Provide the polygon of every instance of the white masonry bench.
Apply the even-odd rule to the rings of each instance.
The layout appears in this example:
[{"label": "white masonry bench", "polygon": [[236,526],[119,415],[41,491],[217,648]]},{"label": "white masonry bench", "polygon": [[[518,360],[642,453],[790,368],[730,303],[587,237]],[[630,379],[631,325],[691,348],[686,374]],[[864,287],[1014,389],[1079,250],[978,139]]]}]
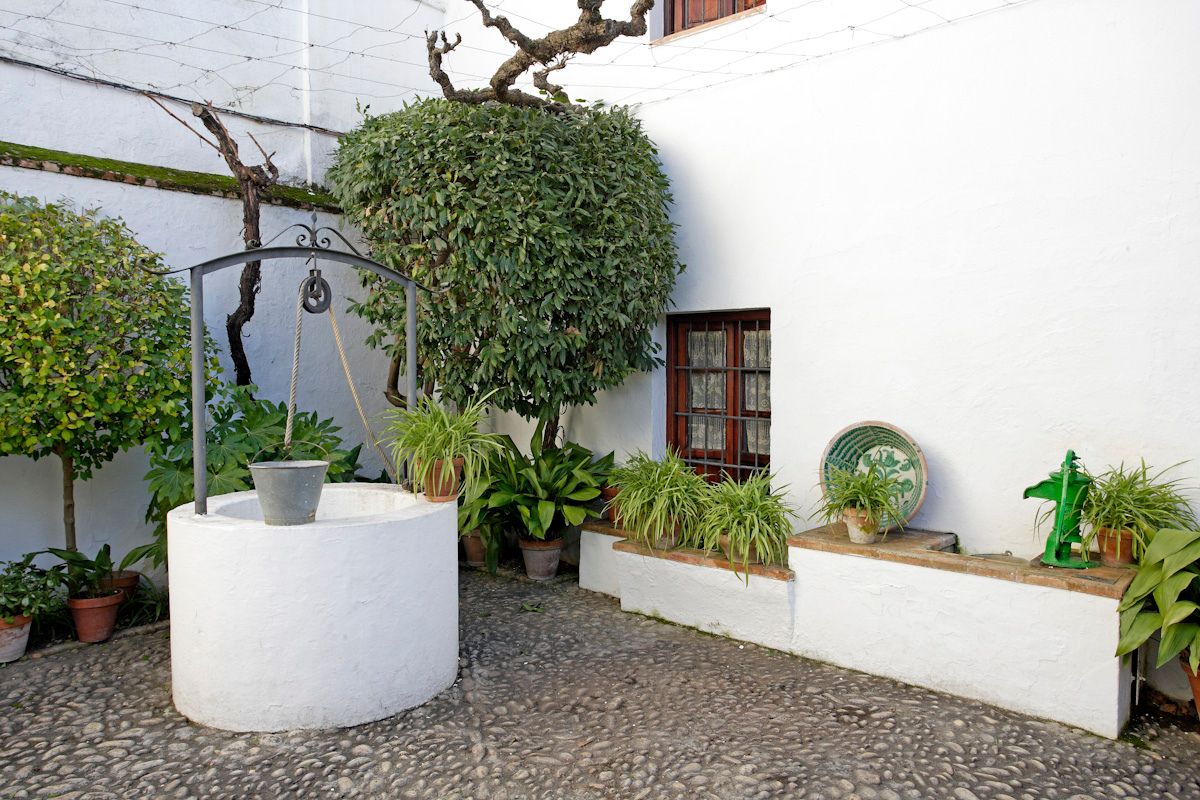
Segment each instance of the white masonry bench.
[{"label": "white masonry bench", "polygon": [[624,609],[833,664],[993,704],[1003,708],[1076,726],[1115,739],[1128,719],[1130,703],[1130,659],[1114,657],[1119,631],[1117,605],[1133,577],[1133,570],[1100,568],[1083,571],[1050,568],[1016,559],[1001,560],[956,554],[954,534],[909,530],[874,546],[850,544],[842,524],[814,529],[788,538],[788,566],[751,565],[749,577],[733,572],[724,556],[708,556],[699,550],[650,550],[625,539],[626,533],[602,523],[588,523],[581,534],[580,586],[619,598]]}]

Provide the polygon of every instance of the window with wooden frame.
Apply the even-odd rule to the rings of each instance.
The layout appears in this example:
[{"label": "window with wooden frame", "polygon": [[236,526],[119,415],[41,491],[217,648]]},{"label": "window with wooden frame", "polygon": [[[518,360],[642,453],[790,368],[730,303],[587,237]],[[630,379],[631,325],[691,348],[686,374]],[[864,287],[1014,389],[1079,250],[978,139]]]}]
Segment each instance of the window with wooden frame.
[{"label": "window with wooden frame", "polygon": [[665,4],[665,34],[670,34],[685,30],[757,7],[765,5],[766,0],[667,0]]},{"label": "window with wooden frame", "polygon": [[683,459],[712,481],[727,475],[740,482],[758,470],[769,468],[771,411],[770,394],[770,315],[768,309],[745,311],[668,316],[667,383],[667,442]]}]

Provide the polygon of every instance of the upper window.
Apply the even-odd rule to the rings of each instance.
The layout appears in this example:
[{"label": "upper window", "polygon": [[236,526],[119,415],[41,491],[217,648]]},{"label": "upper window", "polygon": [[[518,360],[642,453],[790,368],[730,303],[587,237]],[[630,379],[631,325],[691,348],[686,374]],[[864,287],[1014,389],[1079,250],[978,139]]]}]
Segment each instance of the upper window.
[{"label": "upper window", "polygon": [[770,400],[770,368],[771,346],[769,310],[668,316],[667,443],[700,472],[715,481],[725,474],[739,481],[769,466],[771,405]]},{"label": "upper window", "polygon": [[665,33],[670,34],[685,30],[757,7],[765,5],[766,0],[667,0],[665,7],[666,16]]}]

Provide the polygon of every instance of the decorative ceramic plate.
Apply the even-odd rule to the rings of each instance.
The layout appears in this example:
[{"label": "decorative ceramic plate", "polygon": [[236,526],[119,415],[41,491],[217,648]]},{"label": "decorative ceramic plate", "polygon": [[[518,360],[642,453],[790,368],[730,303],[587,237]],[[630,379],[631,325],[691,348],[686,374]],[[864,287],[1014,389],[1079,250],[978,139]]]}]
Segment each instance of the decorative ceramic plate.
[{"label": "decorative ceramic plate", "polygon": [[[874,463],[887,475],[898,478],[901,482],[900,504],[906,524],[913,519],[923,504],[928,488],[928,468],[920,447],[902,430],[888,423],[877,421],[863,421],[847,427],[834,436],[826,448],[822,458],[820,473],[821,488],[824,494],[830,473],[834,469],[865,471]],[[886,518],[882,524],[885,530],[895,530],[897,521]]]}]

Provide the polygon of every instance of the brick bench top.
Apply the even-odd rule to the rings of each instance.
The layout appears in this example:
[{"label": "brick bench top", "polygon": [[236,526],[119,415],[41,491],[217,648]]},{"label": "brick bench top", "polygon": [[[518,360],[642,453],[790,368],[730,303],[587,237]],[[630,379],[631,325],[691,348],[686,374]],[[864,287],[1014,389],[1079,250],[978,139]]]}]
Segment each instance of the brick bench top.
[{"label": "brick bench top", "polygon": [[753,575],[773,580],[789,581],[794,579],[794,573],[786,567],[779,565],[750,564],[744,567],[739,561],[735,568],[723,554],[711,554],[701,550],[690,548],[677,548],[669,550],[650,548],[628,539],[628,533],[603,522],[588,522],[581,526],[583,530],[615,537],[625,539],[612,545],[615,551],[631,553],[691,565],[734,571],[740,576],[745,576],[747,571]]}]

